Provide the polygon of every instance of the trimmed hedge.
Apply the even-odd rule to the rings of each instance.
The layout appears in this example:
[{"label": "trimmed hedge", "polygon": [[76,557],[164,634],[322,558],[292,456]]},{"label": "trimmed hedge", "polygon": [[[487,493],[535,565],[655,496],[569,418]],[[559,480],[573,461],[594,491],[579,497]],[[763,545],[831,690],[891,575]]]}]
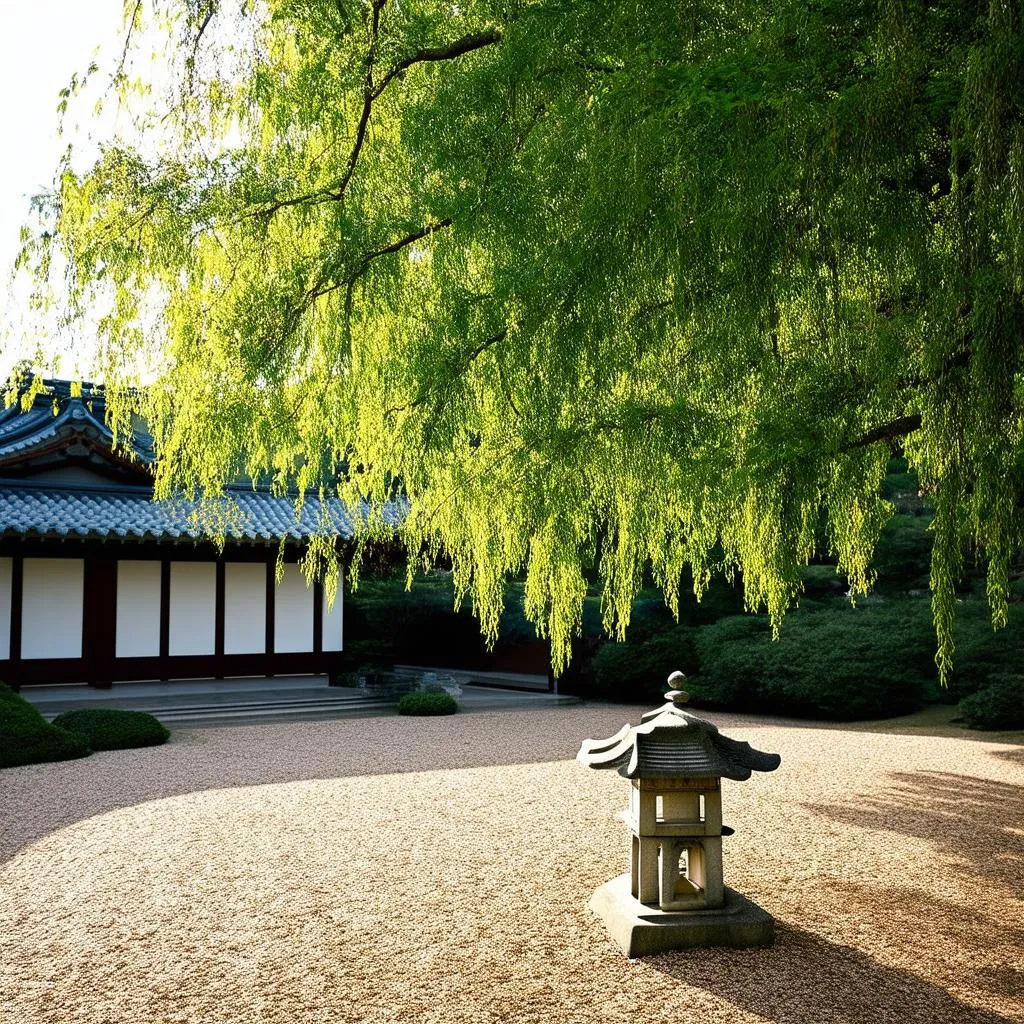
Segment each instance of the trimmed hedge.
[{"label": "trimmed hedge", "polygon": [[54,719],[54,725],[70,732],[84,736],[94,751],[127,749],[164,744],[170,736],[170,731],[153,716],[144,712],[119,709],[83,708],[63,713]]},{"label": "trimmed hedge", "polygon": [[398,714],[415,716],[446,715],[456,713],[458,709],[458,705],[454,698],[443,692],[412,691],[402,696],[398,704]]},{"label": "trimmed hedge", "polygon": [[958,708],[968,727],[981,730],[1011,730],[1024,729],[1024,675],[1016,674],[994,675],[987,686],[962,700]]},{"label": "trimmed hedge", "polygon": [[87,757],[91,752],[88,740],[82,735],[65,731],[46,722],[37,709],[4,684],[0,683],[0,768]]},{"label": "trimmed hedge", "polygon": [[892,600],[853,608],[846,606],[791,613],[783,623],[779,641],[773,642],[769,623],[762,617],[732,617],[697,631],[696,640],[700,669],[698,677],[687,682],[695,703],[708,707],[837,720],[873,719],[910,713],[920,707],[934,674],[934,638],[928,602]]}]

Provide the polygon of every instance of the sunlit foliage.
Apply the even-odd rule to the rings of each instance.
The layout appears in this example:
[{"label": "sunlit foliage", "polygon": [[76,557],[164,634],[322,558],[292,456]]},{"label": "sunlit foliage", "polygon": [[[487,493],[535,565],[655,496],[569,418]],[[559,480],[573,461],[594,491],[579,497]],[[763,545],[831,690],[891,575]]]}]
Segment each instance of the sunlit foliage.
[{"label": "sunlit foliage", "polygon": [[[1024,38],[1017,0],[649,0],[643,4],[604,0],[260,0],[243,9],[204,0],[127,0],[126,57],[116,85],[141,124],[136,147],[113,141],[86,175],[65,168],[23,256],[44,283],[60,266],[59,296],[68,317],[102,309],[102,371],[113,384],[110,406],[123,426],[135,403],[152,425],[159,453],[158,492],[213,492],[241,473],[315,491],[339,485],[346,499],[408,498],[404,538],[414,560],[447,557],[490,637],[498,625],[506,576],[526,571],[526,610],[551,639],[558,668],[580,623],[588,572],[603,579],[607,629],[621,633],[647,566],[672,603],[685,565],[701,591],[713,573],[741,574],[749,607],[767,609],[776,625],[801,590],[800,568],[812,554],[821,517],[854,597],[872,584],[868,560],[892,508],[878,493],[891,448],[902,446],[936,505],[932,579],[941,668],[951,664],[955,582],[968,541],[988,557],[994,621],[1004,621],[1009,557],[1021,545],[1021,338],[1024,325]],[[147,93],[131,59],[141,26],[156,20],[168,34],[171,96]],[[161,344],[160,377],[135,400],[127,390],[138,350]]]}]

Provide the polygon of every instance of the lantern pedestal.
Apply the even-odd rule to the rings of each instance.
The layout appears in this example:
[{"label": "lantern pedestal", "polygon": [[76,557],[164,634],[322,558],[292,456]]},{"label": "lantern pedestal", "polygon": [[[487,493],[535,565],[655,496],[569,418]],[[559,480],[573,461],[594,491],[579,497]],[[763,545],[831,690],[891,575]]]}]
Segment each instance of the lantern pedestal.
[{"label": "lantern pedestal", "polygon": [[715,946],[742,948],[772,945],[774,938],[774,920],[768,913],[748,898],[726,886],[723,907],[705,910],[665,911],[639,902],[632,894],[629,874],[624,874],[606,883],[596,890],[588,906],[604,923],[612,939],[630,958],[680,949]]}]

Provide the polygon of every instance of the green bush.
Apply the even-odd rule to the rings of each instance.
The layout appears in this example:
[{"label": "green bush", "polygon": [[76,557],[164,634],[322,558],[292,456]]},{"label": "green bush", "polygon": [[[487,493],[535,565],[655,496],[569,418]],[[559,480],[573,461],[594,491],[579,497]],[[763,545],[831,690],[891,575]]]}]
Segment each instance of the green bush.
[{"label": "green bush", "polygon": [[91,753],[90,746],[86,737],[48,724],[36,708],[5,685],[0,682],[0,768],[85,757]]},{"label": "green bush", "polygon": [[54,725],[71,733],[84,736],[94,751],[126,749],[164,744],[170,735],[169,730],[151,715],[143,712],[118,709],[84,708],[63,713],[54,719]]},{"label": "green bush", "polygon": [[879,538],[872,562],[878,574],[877,589],[881,591],[892,592],[916,589],[928,590],[932,548],[934,535],[929,529],[930,517],[899,514],[893,516]]},{"label": "green bush", "polygon": [[980,690],[994,677],[1018,673],[1024,662],[1024,606],[1018,603],[1009,605],[1007,627],[998,630],[993,628],[988,600],[982,599],[964,600],[957,609],[955,627],[955,647],[953,669],[948,688],[937,693],[936,698],[944,702],[954,703]]},{"label": "green bush", "polygon": [[817,717],[838,720],[870,719],[910,713],[922,703],[929,680],[934,676],[934,638],[928,601],[890,601],[853,608],[845,605],[813,611],[798,611],[785,618],[779,641],[773,641],[769,624],[762,616],[728,618],[697,632],[696,643],[701,672],[687,686],[696,703],[705,706],[772,714]]},{"label": "green bush", "polygon": [[591,666],[593,679],[588,691],[590,695],[604,699],[635,702],[657,701],[665,692],[668,674],[677,670],[690,674],[697,670],[697,656],[693,638],[695,630],[684,626],[675,626],[666,632],[654,635],[637,642],[605,643],[593,657]]},{"label": "green bush", "polygon": [[346,633],[354,638],[346,647],[346,660],[351,668],[366,663],[390,665],[407,663],[448,667],[473,667],[486,655],[478,623],[465,605],[457,614],[453,609],[454,597],[450,575],[440,571],[415,579],[411,591],[406,591],[404,576],[379,579],[363,579],[354,593],[346,599]]},{"label": "green bush", "polygon": [[412,691],[402,696],[398,704],[398,713],[404,715],[422,716],[435,715],[446,715],[455,713],[458,709],[458,705],[454,698],[443,692]]},{"label": "green bush", "polygon": [[807,597],[813,601],[843,597],[849,588],[848,582],[845,576],[839,574],[835,565],[821,564],[805,566],[801,573],[803,580],[805,597],[800,600],[801,607],[807,607]]},{"label": "green bush", "polygon": [[984,688],[962,700],[959,707],[962,717],[970,728],[982,730],[1011,730],[1024,729],[1024,674],[1000,674],[992,677]]}]

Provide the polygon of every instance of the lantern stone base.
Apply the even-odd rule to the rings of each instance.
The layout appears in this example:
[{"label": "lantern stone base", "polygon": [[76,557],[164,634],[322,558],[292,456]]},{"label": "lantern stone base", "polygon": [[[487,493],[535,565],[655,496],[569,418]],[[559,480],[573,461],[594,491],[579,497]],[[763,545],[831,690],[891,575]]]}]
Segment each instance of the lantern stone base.
[{"label": "lantern stone base", "polygon": [[772,945],[774,938],[774,921],[772,916],[744,895],[725,887],[725,905],[718,909],[668,912],[641,903],[631,895],[629,874],[624,874],[602,885],[591,899],[589,907],[604,923],[613,940],[630,958],[680,949],[715,946],[742,948]]}]

